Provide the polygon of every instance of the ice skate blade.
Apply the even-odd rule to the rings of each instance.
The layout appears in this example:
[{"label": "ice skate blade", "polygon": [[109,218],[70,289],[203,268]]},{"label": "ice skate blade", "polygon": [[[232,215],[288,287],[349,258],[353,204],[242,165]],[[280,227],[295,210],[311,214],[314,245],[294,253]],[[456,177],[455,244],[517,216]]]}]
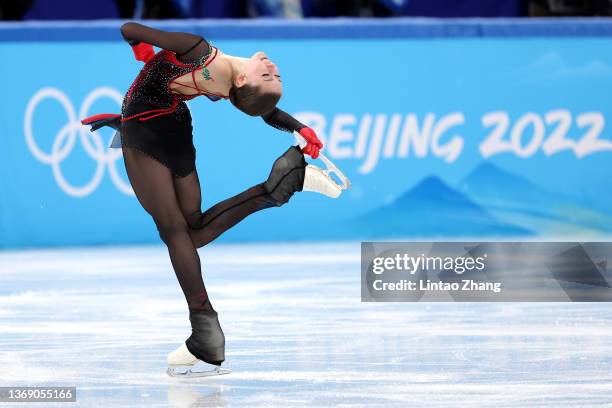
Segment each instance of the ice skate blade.
[{"label": "ice skate blade", "polygon": [[176,367],[168,367],[167,374],[172,377],[186,378],[209,377],[230,374],[232,370],[216,367],[212,370],[200,371],[192,371],[192,367],[178,366]]},{"label": "ice skate blade", "polygon": [[323,154],[320,152],[319,157],[325,164],[327,168],[324,172],[325,172],[332,181],[331,174],[334,173],[340,179],[341,183],[338,187],[342,190],[345,190],[349,188],[351,184],[349,179]]},{"label": "ice skate blade", "polygon": [[[351,184],[349,179],[335,166],[331,160],[326,157],[322,152],[319,152],[319,159],[325,164],[326,168],[325,170],[321,170],[329,179],[333,183],[342,191],[349,189]],[[297,144],[300,148],[304,148],[307,144],[306,140],[297,132],[293,132]],[[331,176],[331,174],[335,174],[338,178],[341,184],[336,183]]]}]

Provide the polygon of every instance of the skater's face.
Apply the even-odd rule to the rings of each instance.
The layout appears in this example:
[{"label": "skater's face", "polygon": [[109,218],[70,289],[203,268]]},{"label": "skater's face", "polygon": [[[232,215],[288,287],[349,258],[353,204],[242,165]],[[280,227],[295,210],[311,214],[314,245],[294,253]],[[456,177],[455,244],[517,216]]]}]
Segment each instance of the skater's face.
[{"label": "skater's face", "polygon": [[243,85],[247,85],[259,88],[260,92],[265,93],[270,93],[282,95],[282,83],[280,73],[277,67],[267,56],[263,51],[259,51],[249,58],[244,65],[244,71],[238,76],[236,85],[239,87]]}]

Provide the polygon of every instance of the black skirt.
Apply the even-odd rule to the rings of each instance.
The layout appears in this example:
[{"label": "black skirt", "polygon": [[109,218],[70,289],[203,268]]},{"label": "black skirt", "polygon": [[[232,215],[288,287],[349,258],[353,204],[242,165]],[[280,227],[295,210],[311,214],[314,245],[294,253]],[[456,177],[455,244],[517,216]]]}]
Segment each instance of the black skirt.
[{"label": "black skirt", "polygon": [[[143,152],[167,167],[176,177],[184,177],[190,174],[196,169],[195,164],[196,151],[193,142],[193,130],[191,122],[191,117],[187,111],[180,115],[172,114],[160,116],[142,121],[135,118],[122,123],[120,131],[116,136],[111,147],[133,148]],[[118,142],[120,136],[120,147]]]}]

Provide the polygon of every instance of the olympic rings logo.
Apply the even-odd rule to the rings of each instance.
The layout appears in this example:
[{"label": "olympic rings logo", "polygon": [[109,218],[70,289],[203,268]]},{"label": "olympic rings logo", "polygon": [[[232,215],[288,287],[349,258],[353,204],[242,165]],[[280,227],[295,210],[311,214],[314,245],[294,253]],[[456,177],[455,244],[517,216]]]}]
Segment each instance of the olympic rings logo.
[{"label": "olympic rings logo", "polygon": [[[79,118],[84,118],[91,115],[89,109],[95,101],[101,98],[109,98],[117,102],[120,107],[123,97],[117,90],[107,87],[96,88],[87,95],[77,115],[69,98],[60,89],[48,87],[39,90],[30,100],[26,109],[24,121],[24,132],[27,145],[34,156],[38,161],[51,166],[54,177],[60,188],[69,195],[75,197],[86,197],[96,190],[102,180],[107,166],[112,181],[119,191],[127,195],[134,195],[131,185],[122,179],[116,167],[116,162],[122,154],[120,149],[109,149],[97,132],[91,132],[81,124]],[[61,104],[67,115],[67,122],[56,134],[50,153],[44,152],[35,141],[32,128],[33,120],[37,106],[47,98],[56,100]],[[61,169],[61,164],[73,150],[78,139],[81,143],[87,155],[97,163],[95,171],[90,181],[81,186],[74,186],[67,181]]]}]

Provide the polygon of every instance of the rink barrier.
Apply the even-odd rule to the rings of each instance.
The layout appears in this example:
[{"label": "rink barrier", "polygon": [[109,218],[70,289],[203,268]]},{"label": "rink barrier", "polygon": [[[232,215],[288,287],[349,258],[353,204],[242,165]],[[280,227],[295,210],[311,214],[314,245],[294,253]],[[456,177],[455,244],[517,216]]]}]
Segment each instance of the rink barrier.
[{"label": "rink barrier", "polygon": [[[610,93],[612,76],[612,21],[605,19],[444,19],[399,19],[146,21],[160,28],[200,33],[229,54],[246,56],[263,49],[281,66],[285,90],[280,107],[314,129],[325,144],[325,153],[351,179],[352,188],[335,201],[312,194],[297,194],[288,205],[255,214],[219,238],[227,242],[439,238],[538,239],[579,234],[587,240],[612,235],[612,197],[608,177],[612,145]],[[89,134],[78,120],[97,113],[119,113],[123,96],[142,66],[119,36],[120,21],[0,23],[0,52],[11,59],[0,76],[7,98],[0,112],[4,138],[0,156],[0,248],[97,245],[160,244],[155,225],[132,194],[118,149],[106,149],[113,135],[108,129]],[[291,144],[293,138],[235,110],[229,103],[212,103],[202,98],[191,103],[204,209],[266,179],[272,162]],[[500,212],[498,197],[510,206]]]},{"label": "rink barrier", "polygon": [[[232,39],[369,39],[420,38],[441,38],[474,37],[479,38],[494,37],[607,37],[612,36],[612,20],[603,18],[529,19],[451,19],[405,18],[376,19],[370,18],[356,19],[352,18],[332,19],[282,20],[270,19],[238,20],[174,20],[154,21],[148,20],[143,22],[162,29],[191,32],[219,40]],[[0,24],[0,41],[27,41],[31,42],[76,41],[121,41],[118,29],[125,21],[109,20],[101,20],[92,22],[42,22],[4,23]]]}]

